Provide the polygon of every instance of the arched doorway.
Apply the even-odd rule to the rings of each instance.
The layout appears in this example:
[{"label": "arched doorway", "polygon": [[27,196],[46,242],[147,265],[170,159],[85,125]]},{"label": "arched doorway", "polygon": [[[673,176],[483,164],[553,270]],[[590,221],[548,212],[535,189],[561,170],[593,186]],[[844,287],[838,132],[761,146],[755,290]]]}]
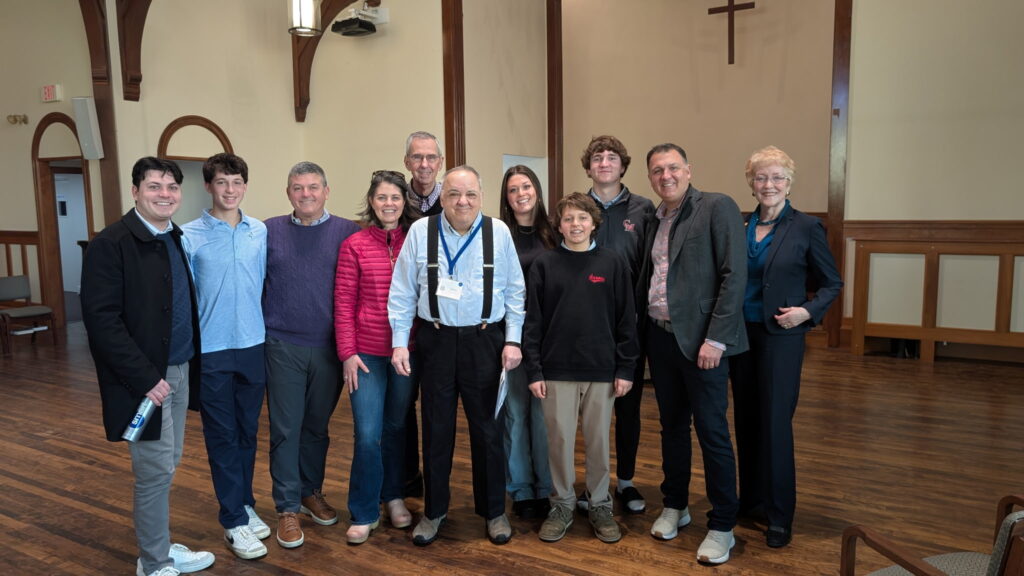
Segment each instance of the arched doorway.
[{"label": "arched doorway", "polygon": [[[64,300],[64,286],[61,259],[55,192],[54,174],[67,168],[68,163],[78,162],[82,176],[86,210],[87,229],[90,233],[94,230],[88,161],[84,160],[78,144],[77,128],[73,119],[67,115],[59,112],[54,112],[44,116],[36,127],[31,146],[31,154],[39,243],[37,252],[38,282],[41,303],[53,309],[58,338],[62,336],[66,321],[66,312]],[[63,130],[55,125],[63,125],[70,133],[72,144],[67,144],[55,153],[51,150],[41,150],[44,136],[60,136],[52,130]],[[54,163],[62,165],[59,169]]]},{"label": "arched doorway", "polygon": [[209,207],[209,198],[204,189],[201,171],[202,165],[208,157],[221,152],[233,153],[233,148],[226,134],[216,123],[202,116],[188,115],[173,120],[164,130],[159,140],[157,151],[158,157],[176,161],[181,168],[184,175],[182,186],[182,202],[174,218],[175,222],[184,223],[199,217],[204,209]]}]

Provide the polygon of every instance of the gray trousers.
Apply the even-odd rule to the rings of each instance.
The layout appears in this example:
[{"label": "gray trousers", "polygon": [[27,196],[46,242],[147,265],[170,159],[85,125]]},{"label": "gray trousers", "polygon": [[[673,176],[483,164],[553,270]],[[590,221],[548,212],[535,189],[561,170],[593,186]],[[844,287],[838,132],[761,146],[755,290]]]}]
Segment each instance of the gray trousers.
[{"label": "gray trousers", "polygon": [[325,472],[326,458],[330,442],[328,426],[341,394],[341,366],[334,348],[312,348],[293,345],[268,336],[265,345],[267,376],[267,398],[270,433],[270,469],[272,480],[272,494],[277,512],[299,512],[301,499],[322,488]]},{"label": "gray trousers", "polygon": [[181,460],[189,395],[189,364],[185,364],[168,367],[165,379],[171,387],[171,394],[162,404],[161,433],[158,440],[128,443],[134,477],[133,516],[140,558],[144,572],[148,574],[174,564],[170,558],[169,494],[176,467]]}]

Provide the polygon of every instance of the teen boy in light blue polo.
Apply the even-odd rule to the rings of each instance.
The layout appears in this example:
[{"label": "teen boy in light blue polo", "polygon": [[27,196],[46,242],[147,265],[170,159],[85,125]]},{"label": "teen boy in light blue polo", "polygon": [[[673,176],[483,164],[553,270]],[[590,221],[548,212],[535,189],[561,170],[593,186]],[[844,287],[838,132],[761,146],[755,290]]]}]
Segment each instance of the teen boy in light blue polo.
[{"label": "teen boy in light blue polo", "polygon": [[205,186],[212,199],[212,206],[197,219],[184,226],[185,246],[192,268],[197,289],[202,348],[201,403],[204,436],[215,491],[220,505],[219,516],[227,545],[239,558],[252,559],[266,555],[267,548],[260,540],[269,536],[271,531],[256,513],[252,488],[258,425],[266,384],[264,353],[265,330],[261,302],[266,266],[266,227],[262,222],[243,214],[239,207],[247,190],[248,170],[243,158],[225,153],[208,158],[203,167]]}]

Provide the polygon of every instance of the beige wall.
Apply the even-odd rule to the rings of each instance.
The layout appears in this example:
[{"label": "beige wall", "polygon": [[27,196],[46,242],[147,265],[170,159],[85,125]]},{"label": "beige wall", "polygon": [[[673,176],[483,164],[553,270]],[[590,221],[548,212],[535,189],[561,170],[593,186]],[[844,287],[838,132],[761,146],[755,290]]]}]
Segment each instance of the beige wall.
[{"label": "beige wall", "polygon": [[[333,213],[350,216],[362,208],[372,172],[378,169],[393,169],[408,174],[403,165],[405,139],[412,131],[425,130],[444,139],[443,66],[440,1],[389,0],[381,5],[388,8],[390,22],[379,27],[376,35],[350,38],[327,32],[321,41],[313,67],[310,108],[302,134],[302,146],[307,159],[321,164],[327,172],[332,193],[327,207]],[[283,192],[274,213],[283,213],[288,207],[283,194],[287,167],[275,176],[274,185]]]},{"label": "beige wall", "polygon": [[[1024,195],[1020,194],[1018,162],[1024,155],[1024,110],[1020,105],[1024,98],[1024,44],[1017,29],[1024,18],[1024,3],[1012,0],[978,0],[970,3],[953,0],[855,0],[853,17],[846,218],[853,220],[988,220],[1020,219],[1024,211]],[[982,256],[943,257],[940,264],[938,325],[992,330],[994,324],[994,299],[998,277],[992,257]],[[889,322],[919,324],[922,278],[916,266],[880,266],[875,262],[870,280],[886,288],[869,292],[871,319],[887,318]],[[1012,330],[1021,331],[1021,277],[1018,273],[1014,292]],[[852,292],[847,291],[844,312],[852,315]],[[904,317],[908,310],[917,315],[916,322]],[[847,286],[852,286],[853,275],[847,274]]]},{"label": "beige wall", "polygon": [[[325,169],[332,192],[327,208],[333,213],[351,217],[360,207],[372,171],[381,168],[402,169],[403,139],[414,129],[443,132],[443,104],[440,5],[412,0],[389,0],[391,22],[381,26],[375,36],[348,39],[328,32],[321,39],[313,66],[309,106],[305,123],[295,122],[290,37],[286,32],[285,9],[279,0],[226,0],[212,3],[200,0],[152,3],[142,45],[142,97],[138,103],[117,99],[118,146],[123,180],[122,203],[131,207],[129,170],[139,156],[155,154],[160,135],[171,121],[183,115],[200,115],[214,122],[226,133],[236,153],[245,158],[250,166],[250,187],[243,209],[260,219],[291,210],[284,193],[288,169],[298,161],[311,159]],[[220,150],[216,141],[196,128],[184,128],[170,141],[169,154],[202,158]],[[115,94],[122,93],[118,73]],[[113,10],[114,0],[108,0],[108,13]]]},{"label": "beige wall", "polygon": [[1024,64],[1024,45],[1018,28],[1024,20],[1024,3],[1017,0],[900,0],[858,0],[854,3],[851,72],[848,178],[846,215],[847,219],[1018,219],[1024,212],[1024,194],[1020,194],[1019,162],[1024,155]]},{"label": "beige wall", "polygon": [[755,9],[736,14],[736,63],[727,66],[726,16],[707,14],[709,2],[682,2],[678,0],[567,0],[563,1],[565,109],[565,192],[588,190],[590,184],[579,162],[580,154],[593,135],[611,132],[625,143],[634,161],[624,180],[635,191],[652,197],[643,160],[649,147],[670,140],[685,148],[693,167],[693,183],[701,189],[731,194],[746,211],[754,206],[742,172],[751,151],[773,143],[788,152],[797,164],[797,181],[793,187],[793,204],[806,211],[827,211],[833,14],[833,2],[818,0],[758,2]]},{"label": "beige wall", "polygon": [[[294,123],[291,75],[290,38],[286,31],[283,3],[270,0],[225,0],[214,2],[199,0],[177,0],[173,2],[154,2],[149,9],[142,47],[142,96],[138,103],[115,98],[122,183],[122,203],[126,208],[131,206],[129,173],[132,165],[140,156],[156,154],[159,137],[170,122],[183,115],[200,115],[216,123],[227,135],[237,153],[246,159],[250,167],[250,187],[244,209],[260,218],[285,211],[284,177],[291,164],[303,157],[302,125]],[[171,143],[175,154],[202,157],[217,151],[184,130]],[[118,71],[115,95],[122,94]],[[108,0],[108,15],[115,3]]]},{"label": "beige wall", "polygon": [[[36,0],[32,2],[5,2],[0,20],[0,70],[4,71],[0,86],[0,174],[4,175],[1,191],[0,230],[37,230],[31,159],[31,147],[34,130],[44,116],[52,112],[61,112],[73,117],[70,97],[92,96],[91,72],[84,28],[78,2],[71,0]],[[67,145],[67,129],[60,125],[51,127],[44,136],[44,151],[78,153],[76,144]],[[40,89],[44,84],[63,84],[64,98],[62,102],[43,104],[40,100]],[[9,114],[26,114],[29,120],[29,125],[11,125],[5,120]]]},{"label": "beige wall", "polygon": [[547,157],[547,138],[546,29],[545,0],[472,0],[464,3],[464,35],[467,162],[480,172],[484,182],[484,212],[491,215],[498,216],[501,196],[500,184],[503,176],[502,159],[505,154],[539,157]]}]

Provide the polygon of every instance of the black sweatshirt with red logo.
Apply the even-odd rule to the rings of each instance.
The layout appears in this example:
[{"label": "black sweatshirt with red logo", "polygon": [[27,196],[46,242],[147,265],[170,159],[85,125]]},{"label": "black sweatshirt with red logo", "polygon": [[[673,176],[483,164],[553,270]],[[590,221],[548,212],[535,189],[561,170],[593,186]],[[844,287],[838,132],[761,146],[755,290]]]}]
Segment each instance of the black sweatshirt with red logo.
[{"label": "black sweatshirt with red logo", "polygon": [[599,247],[585,252],[574,252],[560,246],[540,255],[532,265],[527,284],[528,290],[527,311],[523,334],[523,360],[530,383],[542,380],[558,380],[584,382],[611,382],[616,378],[631,380],[639,353],[636,335],[636,322],[631,273],[623,257],[613,251]]}]

